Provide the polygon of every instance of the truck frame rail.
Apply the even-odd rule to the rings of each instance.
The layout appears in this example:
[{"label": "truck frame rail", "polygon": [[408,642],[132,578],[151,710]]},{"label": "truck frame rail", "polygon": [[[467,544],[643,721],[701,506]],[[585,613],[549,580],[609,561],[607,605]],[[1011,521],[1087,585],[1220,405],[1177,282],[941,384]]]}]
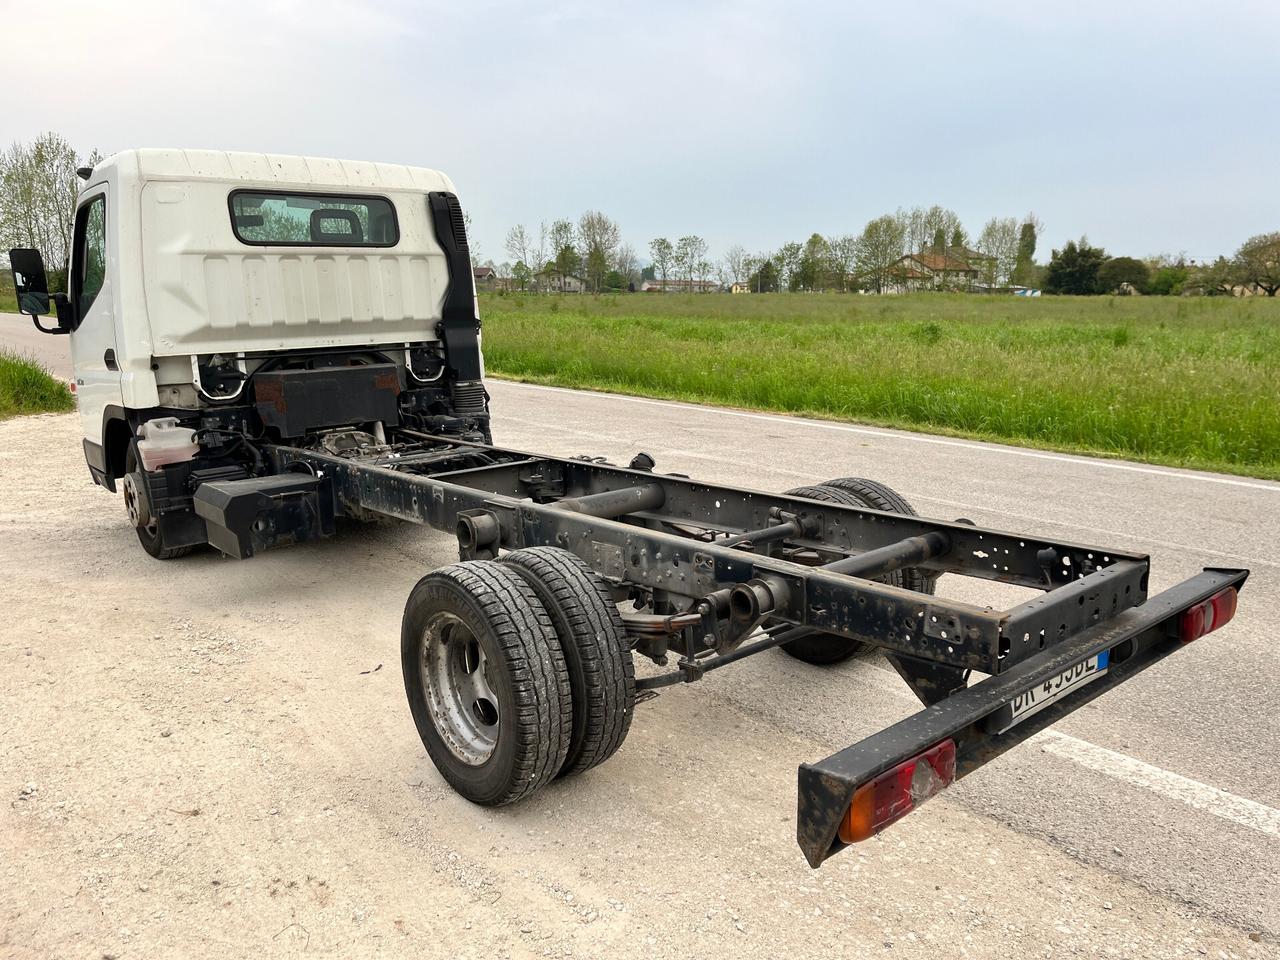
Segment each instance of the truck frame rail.
[{"label": "truck frame rail", "polygon": [[[610,585],[617,600],[633,604],[622,615],[634,651],[674,670],[637,680],[640,691],[693,681],[738,660],[817,632],[878,646],[925,706],[919,713],[799,771],[797,839],[813,867],[844,846],[880,830],[934,793],[1173,651],[1185,641],[1185,613],[1230,591],[1230,613],[1248,571],[1210,569],[1148,600],[1149,558],[1113,549],[1020,535],[983,527],[715,484],[657,471],[644,453],[625,468],[598,459],[553,457],[401,428],[384,444],[341,453],[315,446],[264,445],[275,477],[204,484],[194,498],[214,544],[232,555],[246,556],[281,541],[331,533],[334,515],[393,517],[455,533],[461,559],[495,559],[504,551],[548,545],[570,551]],[[932,577],[945,573],[1030,588],[1036,595],[1007,609],[963,603],[879,580],[906,566]],[[968,684],[972,671],[987,678]]]}]

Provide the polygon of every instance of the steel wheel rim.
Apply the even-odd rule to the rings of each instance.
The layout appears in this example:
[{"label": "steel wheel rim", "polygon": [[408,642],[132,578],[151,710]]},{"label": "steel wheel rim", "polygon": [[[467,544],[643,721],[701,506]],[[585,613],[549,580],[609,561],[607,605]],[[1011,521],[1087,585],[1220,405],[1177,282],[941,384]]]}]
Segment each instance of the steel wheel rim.
[{"label": "steel wheel rim", "polygon": [[488,682],[488,661],[483,648],[468,626],[456,615],[441,612],[432,617],[425,626],[421,647],[420,672],[422,685],[435,728],[444,744],[456,758],[471,766],[479,766],[488,760],[496,747],[500,718],[497,697]]},{"label": "steel wheel rim", "polygon": [[149,509],[134,473],[129,473],[124,476],[123,491],[125,504],[128,516],[133,525],[150,533],[154,533],[155,521],[150,515]]}]

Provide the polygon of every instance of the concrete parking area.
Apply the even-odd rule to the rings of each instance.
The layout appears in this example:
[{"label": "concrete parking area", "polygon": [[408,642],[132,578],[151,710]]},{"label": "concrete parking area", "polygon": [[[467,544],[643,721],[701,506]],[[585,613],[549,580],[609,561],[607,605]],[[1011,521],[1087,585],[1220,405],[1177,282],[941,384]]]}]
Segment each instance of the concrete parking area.
[{"label": "concrete parking area", "polygon": [[[600,454],[620,463],[645,449],[663,470],[773,491],[835,476],[873,476],[901,490],[923,513],[1151,554],[1153,594],[1205,566],[1252,567],[1235,621],[971,776],[884,834],[810,871],[794,841],[795,770],[917,709],[906,687],[876,655],[824,670],[769,652],[640,705],[629,741],[608,764],[507,809],[478,809],[451,793],[429,762],[409,718],[398,663],[399,615],[415,580],[456,556],[452,539],[412,525],[347,526],[337,538],[236,563],[208,551],[163,564],[143,554],[118,500],[90,482],[73,414],[0,422],[0,827],[0,957],[294,956],[623,957],[1276,956],[1280,924],[1280,729],[1275,721],[1280,669],[1270,620],[1277,596],[1280,484],[847,425],[494,382],[495,439],[505,445],[561,455]],[[967,600],[1002,603],[999,586],[944,577],[939,592]],[[34,334],[30,344],[58,370],[66,340]],[[27,346],[16,318],[2,318],[0,342]]]}]

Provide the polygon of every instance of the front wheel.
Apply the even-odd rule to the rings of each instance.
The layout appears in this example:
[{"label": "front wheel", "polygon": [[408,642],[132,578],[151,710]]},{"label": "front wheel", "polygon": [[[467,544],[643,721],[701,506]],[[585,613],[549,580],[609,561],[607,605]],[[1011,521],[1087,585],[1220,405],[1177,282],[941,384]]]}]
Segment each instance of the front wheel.
[{"label": "front wheel", "polygon": [[152,511],[149,488],[145,474],[138,462],[135,449],[131,445],[126,455],[125,475],[122,484],[126,510],[129,518],[145,551],[154,558],[164,560],[185,556],[195,549],[193,545],[171,546],[166,541],[165,534],[157,516]]},{"label": "front wheel", "polygon": [[469,561],[440,568],[420,580],[409,596],[402,621],[402,670],[411,713],[429,756],[446,781],[462,796],[480,805],[495,806],[519,800],[558,775],[568,751],[572,721],[572,699],[567,668],[551,618],[526,580],[509,566],[490,561]]}]

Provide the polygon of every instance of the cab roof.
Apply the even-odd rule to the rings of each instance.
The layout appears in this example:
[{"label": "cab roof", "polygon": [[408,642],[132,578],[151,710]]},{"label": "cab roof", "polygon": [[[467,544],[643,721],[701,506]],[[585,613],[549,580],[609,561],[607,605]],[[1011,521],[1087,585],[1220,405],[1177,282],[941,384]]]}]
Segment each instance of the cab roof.
[{"label": "cab roof", "polygon": [[352,188],[424,191],[454,189],[450,179],[438,170],[416,166],[288,155],[206,150],[144,148],[119,152],[99,162],[85,185],[91,185],[109,179],[119,182],[130,180],[205,180],[300,188]]}]

